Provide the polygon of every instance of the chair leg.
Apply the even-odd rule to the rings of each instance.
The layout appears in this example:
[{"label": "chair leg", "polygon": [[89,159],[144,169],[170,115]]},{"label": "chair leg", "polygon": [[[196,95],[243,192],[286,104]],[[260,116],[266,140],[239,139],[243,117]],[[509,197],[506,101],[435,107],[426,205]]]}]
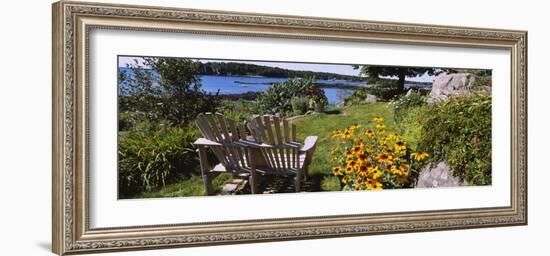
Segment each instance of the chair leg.
[{"label": "chair leg", "polygon": [[304,181],[308,181],[309,180],[308,169],[309,168],[305,168],[303,171]]},{"label": "chair leg", "polygon": [[199,155],[200,165],[202,176],[205,193],[207,196],[213,194],[212,186],[211,182],[211,178],[209,174],[209,170],[207,158],[206,151],[207,150],[205,146],[200,146],[198,147]]},{"label": "chair leg", "polygon": [[295,190],[297,193],[300,192],[301,179],[302,173],[300,172],[296,174],[295,181]]},{"label": "chair leg", "polygon": [[249,180],[251,188],[252,195],[253,194],[259,194],[258,181],[257,172],[254,170],[253,170],[250,175]]},{"label": "chair leg", "polygon": [[211,180],[212,180],[210,176],[208,175],[202,175],[203,183],[205,190],[206,195],[208,196],[213,194],[213,192]]},{"label": "chair leg", "polygon": [[256,171],[256,164],[255,160],[252,156],[252,154],[251,150],[247,150],[247,155],[250,160],[250,174],[249,181],[251,188],[252,195],[253,194],[259,194],[258,178],[258,174]]}]

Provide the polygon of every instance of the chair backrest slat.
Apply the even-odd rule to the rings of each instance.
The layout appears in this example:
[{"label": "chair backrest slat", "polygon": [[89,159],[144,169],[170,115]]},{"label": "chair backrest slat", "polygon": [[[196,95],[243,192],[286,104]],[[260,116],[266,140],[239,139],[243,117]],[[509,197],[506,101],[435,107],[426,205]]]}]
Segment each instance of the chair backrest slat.
[{"label": "chair backrest slat", "polygon": [[203,136],[207,139],[221,144],[223,146],[214,146],[210,147],[218,160],[223,165],[228,169],[240,169],[249,166],[249,159],[246,157],[247,151],[244,147],[235,147],[235,143],[246,136],[246,131],[241,127],[239,130],[233,120],[229,120],[219,113],[214,114],[212,113],[202,113],[197,116],[196,123]]},{"label": "chair backrest slat", "polygon": [[[269,116],[265,115],[264,117],[263,115],[263,124],[264,128],[267,132],[267,140],[268,144],[274,145],[275,144],[275,139],[273,133],[273,125],[271,121],[271,116]],[[273,158],[274,162],[273,163],[275,169],[280,170],[280,167],[279,156],[276,152],[275,149],[267,149]]]},{"label": "chair backrest slat", "polygon": [[[290,148],[290,149],[285,148],[284,150],[285,156],[287,162],[288,168],[296,168],[296,167],[293,160],[294,149]],[[292,142],[290,140],[290,136],[289,125],[288,120],[284,119],[283,120],[283,129],[284,139],[284,143],[288,144]]]},{"label": "chair backrest slat", "polygon": [[[283,136],[281,132],[281,124],[280,120],[278,116],[273,116],[272,122],[272,126],[274,129],[275,140],[275,144],[280,145],[284,144],[283,140]],[[279,148],[278,146],[275,150],[276,154],[280,157],[280,161],[279,165],[281,169],[289,169],[286,165],[285,156],[284,152],[285,152],[284,148]]]},{"label": "chair backrest slat", "polygon": [[249,127],[254,137],[258,142],[268,145],[272,147],[262,147],[261,150],[267,163],[273,170],[280,171],[284,171],[295,170],[299,168],[299,143],[296,142],[296,126],[285,119],[277,116],[263,115],[265,116],[258,116],[250,120]]},{"label": "chair backrest slat", "polygon": [[[294,160],[295,168],[299,168],[300,163],[299,162],[299,151],[298,149],[294,149],[295,151],[293,155],[294,156]],[[296,142],[297,141],[296,136],[296,126],[297,125],[293,124],[291,126],[291,140],[292,142]]]}]

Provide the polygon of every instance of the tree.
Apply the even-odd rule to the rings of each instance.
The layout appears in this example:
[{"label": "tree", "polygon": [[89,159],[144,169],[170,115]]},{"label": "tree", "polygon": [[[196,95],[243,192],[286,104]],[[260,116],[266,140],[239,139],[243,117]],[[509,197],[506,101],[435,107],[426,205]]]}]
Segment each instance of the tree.
[{"label": "tree", "polygon": [[191,123],[200,112],[213,112],[218,107],[220,100],[218,94],[209,94],[201,90],[201,83],[199,75],[199,63],[190,59],[182,58],[169,58],[145,57],[141,63],[137,62],[128,66],[132,72],[119,72],[119,104],[121,111],[144,113],[147,118],[151,121],[159,121],[164,120],[169,121],[172,125],[183,127]]},{"label": "tree", "polygon": [[368,83],[374,83],[383,77],[397,77],[398,81],[397,85],[399,90],[404,91],[405,81],[406,77],[416,77],[421,76],[425,74],[432,75],[438,74],[446,70],[442,69],[417,67],[390,66],[383,66],[365,65],[361,66],[357,65],[353,65],[354,69],[359,69],[361,74],[368,76]]},{"label": "tree", "polygon": [[161,102],[162,116],[177,126],[184,126],[195,120],[196,115],[201,112],[213,112],[219,104],[219,99],[217,94],[213,95],[205,93],[201,89],[201,82],[199,76],[199,62],[185,58],[168,58],[157,57],[153,58],[144,58],[144,63],[152,68],[158,75],[158,83],[161,89]]}]

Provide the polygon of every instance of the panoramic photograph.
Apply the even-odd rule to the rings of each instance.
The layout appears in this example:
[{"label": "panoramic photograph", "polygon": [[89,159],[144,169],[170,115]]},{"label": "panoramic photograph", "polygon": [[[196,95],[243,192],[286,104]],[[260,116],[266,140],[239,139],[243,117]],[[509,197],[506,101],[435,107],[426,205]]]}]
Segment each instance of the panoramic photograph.
[{"label": "panoramic photograph", "polygon": [[120,55],[118,59],[117,75],[118,103],[118,199],[124,199],[340,191],[365,191],[473,186],[492,185],[491,111],[492,71],[483,69],[431,67],[385,66],[370,64],[347,64],[215,59]]}]

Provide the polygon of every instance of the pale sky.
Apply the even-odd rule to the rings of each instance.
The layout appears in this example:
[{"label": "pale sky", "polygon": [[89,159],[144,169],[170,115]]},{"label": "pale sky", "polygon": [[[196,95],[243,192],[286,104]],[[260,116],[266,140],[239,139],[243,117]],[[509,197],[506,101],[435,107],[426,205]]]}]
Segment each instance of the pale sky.
[{"label": "pale sky", "polygon": [[[355,76],[359,75],[359,70],[353,69],[352,65],[340,64],[324,64],[304,63],[282,62],[256,61],[227,60],[202,59],[197,59],[203,63],[214,62],[235,62],[247,64],[251,64],[264,66],[275,67],[292,70],[310,71],[317,72],[324,72]],[[138,60],[139,63],[142,64],[142,57],[136,57],[120,56],[119,59],[119,67],[126,67],[126,65],[130,63],[134,64],[134,60]],[[412,78],[407,78],[407,80],[413,81],[428,82],[432,82],[436,76],[423,75],[423,76]]]}]

